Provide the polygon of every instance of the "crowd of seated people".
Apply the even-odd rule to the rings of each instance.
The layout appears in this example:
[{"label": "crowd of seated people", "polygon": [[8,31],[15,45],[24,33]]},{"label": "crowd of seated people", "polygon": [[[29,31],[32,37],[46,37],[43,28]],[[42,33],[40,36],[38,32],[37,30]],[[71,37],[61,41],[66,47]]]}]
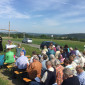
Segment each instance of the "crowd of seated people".
[{"label": "crowd of seated people", "polygon": [[42,48],[41,54],[39,54],[37,55],[36,51],[34,51],[32,52],[32,56],[30,60],[25,56],[26,54],[25,48],[21,49],[20,43],[18,46],[16,50],[16,52],[17,50],[16,55],[14,59],[14,53],[10,51],[12,50],[10,49],[9,48],[7,54],[6,52],[5,62],[8,63],[13,63],[16,59],[15,66],[13,69],[13,75],[14,79],[16,77],[14,73],[14,71],[26,71],[26,75],[22,76],[32,80],[30,83],[30,85],[85,85],[85,71],[83,69],[85,66],[85,52],[81,53],[77,48],[73,49],[71,46],[69,49],[68,45],[66,45],[63,47],[59,46],[55,46],[51,43],[48,49],[45,45],[44,48],[43,50]]}]

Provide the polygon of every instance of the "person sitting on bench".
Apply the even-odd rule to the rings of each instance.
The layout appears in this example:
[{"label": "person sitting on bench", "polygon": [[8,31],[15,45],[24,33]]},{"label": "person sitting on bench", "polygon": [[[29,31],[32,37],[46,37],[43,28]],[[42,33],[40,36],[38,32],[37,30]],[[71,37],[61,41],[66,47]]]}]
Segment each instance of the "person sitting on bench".
[{"label": "person sitting on bench", "polygon": [[14,52],[11,51],[11,48],[8,48],[8,51],[5,56],[5,62],[3,63],[13,63],[15,61],[14,56]]},{"label": "person sitting on bench", "polygon": [[22,55],[16,60],[15,67],[13,69],[13,74],[14,72],[13,77],[15,77],[15,75],[14,71],[20,71],[18,72],[25,71],[27,67],[28,65],[29,67],[29,62],[27,57],[25,55],[24,57],[24,52],[21,51],[20,55]]}]

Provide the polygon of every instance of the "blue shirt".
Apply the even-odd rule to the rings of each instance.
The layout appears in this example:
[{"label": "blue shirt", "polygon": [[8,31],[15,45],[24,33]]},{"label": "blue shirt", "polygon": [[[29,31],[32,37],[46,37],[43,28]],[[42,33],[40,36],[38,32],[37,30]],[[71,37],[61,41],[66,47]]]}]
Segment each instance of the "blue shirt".
[{"label": "blue shirt", "polygon": [[28,60],[29,59],[25,56],[23,55],[17,59],[16,63],[15,63],[19,70],[20,69],[26,69],[27,67],[27,63],[29,63]]},{"label": "blue shirt", "polygon": [[85,71],[83,71],[83,72],[77,75],[79,79],[80,83],[80,85],[85,85]]},{"label": "blue shirt", "polygon": [[46,61],[48,60],[44,60],[43,62],[42,60],[42,69],[44,70],[48,69],[46,67]]}]

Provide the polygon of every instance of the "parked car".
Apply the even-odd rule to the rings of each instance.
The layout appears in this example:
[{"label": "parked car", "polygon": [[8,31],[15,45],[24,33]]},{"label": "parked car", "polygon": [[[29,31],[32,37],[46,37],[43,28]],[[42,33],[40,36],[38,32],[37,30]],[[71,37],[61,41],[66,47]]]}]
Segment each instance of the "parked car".
[{"label": "parked car", "polygon": [[32,43],[32,39],[30,38],[24,38],[22,41],[22,43]]},{"label": "parked car", "polygon": [[54,45],[57,45],[55,44],[59,45],[56,43],[52,41],[43,41],[40,46],[41,49],[43,49],[46,44],[47,48],[48,48],[51,43]]}]

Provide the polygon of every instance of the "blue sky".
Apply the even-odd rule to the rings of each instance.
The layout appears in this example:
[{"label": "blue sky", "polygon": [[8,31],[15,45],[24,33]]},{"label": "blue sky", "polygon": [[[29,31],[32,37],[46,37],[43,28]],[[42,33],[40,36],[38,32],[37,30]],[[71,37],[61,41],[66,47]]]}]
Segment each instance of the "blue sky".
[{"label": "blue sky", "polygon": [[14,29],[20,32],[24,32],[37,33],[49,33],[58,34],[77,33],[85,33],[85,0],[0,0],[0,29],[8,29],[9,22],[10,20],[11,28],[12,29]]}]

